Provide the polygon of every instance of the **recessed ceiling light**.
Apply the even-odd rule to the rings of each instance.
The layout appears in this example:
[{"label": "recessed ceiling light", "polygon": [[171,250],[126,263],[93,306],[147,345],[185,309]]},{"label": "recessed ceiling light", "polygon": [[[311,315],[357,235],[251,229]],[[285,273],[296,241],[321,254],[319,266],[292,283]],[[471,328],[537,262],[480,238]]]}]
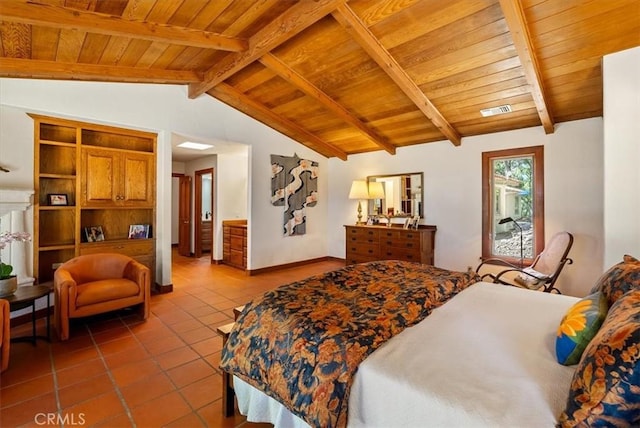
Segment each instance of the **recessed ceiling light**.
[{"label": "recessed ceiling light", "polygon": [[203,150],[215,147],[213,145],[200,143],[193,142],[187,141],[177,145],[177,147],[189,149],[199,150]]},{"label": "recessed ceiling light", "polygon": [[512,112],[512,109],[510,105],[502,105],[500,106],[494,107],[480,110],[480,112],[483,117],[487,117]]}]

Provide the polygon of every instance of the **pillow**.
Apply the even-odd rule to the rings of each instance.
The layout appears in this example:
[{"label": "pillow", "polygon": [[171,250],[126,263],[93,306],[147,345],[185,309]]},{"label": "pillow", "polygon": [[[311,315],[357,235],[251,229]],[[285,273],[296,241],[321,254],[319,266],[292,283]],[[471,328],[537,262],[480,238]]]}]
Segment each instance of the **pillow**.
[{"label": "pillow", "polygon": [[602,292],[597,292],[585,297],[574,304],[564,316],[558,328],[556,342],[556,357],[559,363],[565,365],[573,365],[578,363],[584,350],[594,336],[596,335],[606,316],[608,308],[606,296]]},{"label": "pillow", "polygon": [[640,426],[640,289],[627,293],[618,299],[610,309],[599,331],[587,346],[580,361],[572,380],[565,410],[560,416],[558,427],[589,426],[593,427],[608,426],[624,427]]},{"label": "pillow", "polygon": [[636,289],[640,289],[640,261],[629,255],[625,255],[622,262],[615,265],[603,274],[596,283],[591,292],[602,291],[607,297],[609,306],[611,306],[614,302],[628,291]]},{"label": "pillow", "polygon": [[549,276],[537,271],[530,267],[522,269],[523,273],[518,274],[514,279],[515,282],[519,284],[528,288],[532,288],[545,282],[549,277]]}]

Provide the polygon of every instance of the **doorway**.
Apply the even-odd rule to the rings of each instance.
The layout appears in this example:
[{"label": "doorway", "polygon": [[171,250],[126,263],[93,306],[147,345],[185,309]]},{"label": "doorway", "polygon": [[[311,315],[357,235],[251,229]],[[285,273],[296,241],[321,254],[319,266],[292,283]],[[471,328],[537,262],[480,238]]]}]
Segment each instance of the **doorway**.
[{"label": "doorway", "polygon": [[209,252],[210,256],[210,260],[213,264],[213,220],[214,180],[214,168],[208,168],[195,171],[195,183],[194,196],[195,200],[194,219],[195,226],[194,235],[194,247],[195,257],[198,258]]},{"label": "doorway", "polygon": [[172,185],[172,199],[178,203],[173,207],[172,218],[177,219],[177,223],[174,221],[172,228],[172,246],[177,242],[178,254],[188,257],[191,255],[191,193],[191,185],[192,181],[190,176],[180,173],[172,173],[172,180],[177,180],[177,185]]}]

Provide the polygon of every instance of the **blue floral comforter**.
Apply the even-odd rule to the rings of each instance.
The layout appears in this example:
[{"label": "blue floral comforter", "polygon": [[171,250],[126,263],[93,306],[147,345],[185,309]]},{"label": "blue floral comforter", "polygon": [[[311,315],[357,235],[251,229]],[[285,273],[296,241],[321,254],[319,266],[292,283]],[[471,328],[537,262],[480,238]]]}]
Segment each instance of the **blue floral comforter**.
[{"label": "blue floral comforter", "polygon": [[432,311],[478,279],[474,272],[454,272],[416,263],[393,261],[381,261],[354,265],[279,287],[248,304],[238,319],[222,352],[221,368],[237,376],[280,402],[312,426],[323,427],[346,426],[349,393],[353,378],[360,362],[386,341],[406,328],[418,323]]}]

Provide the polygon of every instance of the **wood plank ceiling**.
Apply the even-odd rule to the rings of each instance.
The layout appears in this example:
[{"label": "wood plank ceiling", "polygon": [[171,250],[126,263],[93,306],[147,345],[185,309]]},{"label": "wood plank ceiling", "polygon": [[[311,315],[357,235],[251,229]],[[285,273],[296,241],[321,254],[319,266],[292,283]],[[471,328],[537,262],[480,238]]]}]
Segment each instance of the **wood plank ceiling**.
[{"label": "wood plank ceiling", "polygon": [[[180,84],[189,85],[189,97],[212,96],[328,157],[346,159],[349,154],[383,150],[393,155],[398,147],[447,140],[457,146],[468,136],[542,125],[546,133],[552,133],[556,123],[602,115],[602,55],[640,45],[640,2],[636,0],[243,0],[0,0],[0,76],[7,77]],[[479,110],[509,104],[512,112],[483,118]]]}]

